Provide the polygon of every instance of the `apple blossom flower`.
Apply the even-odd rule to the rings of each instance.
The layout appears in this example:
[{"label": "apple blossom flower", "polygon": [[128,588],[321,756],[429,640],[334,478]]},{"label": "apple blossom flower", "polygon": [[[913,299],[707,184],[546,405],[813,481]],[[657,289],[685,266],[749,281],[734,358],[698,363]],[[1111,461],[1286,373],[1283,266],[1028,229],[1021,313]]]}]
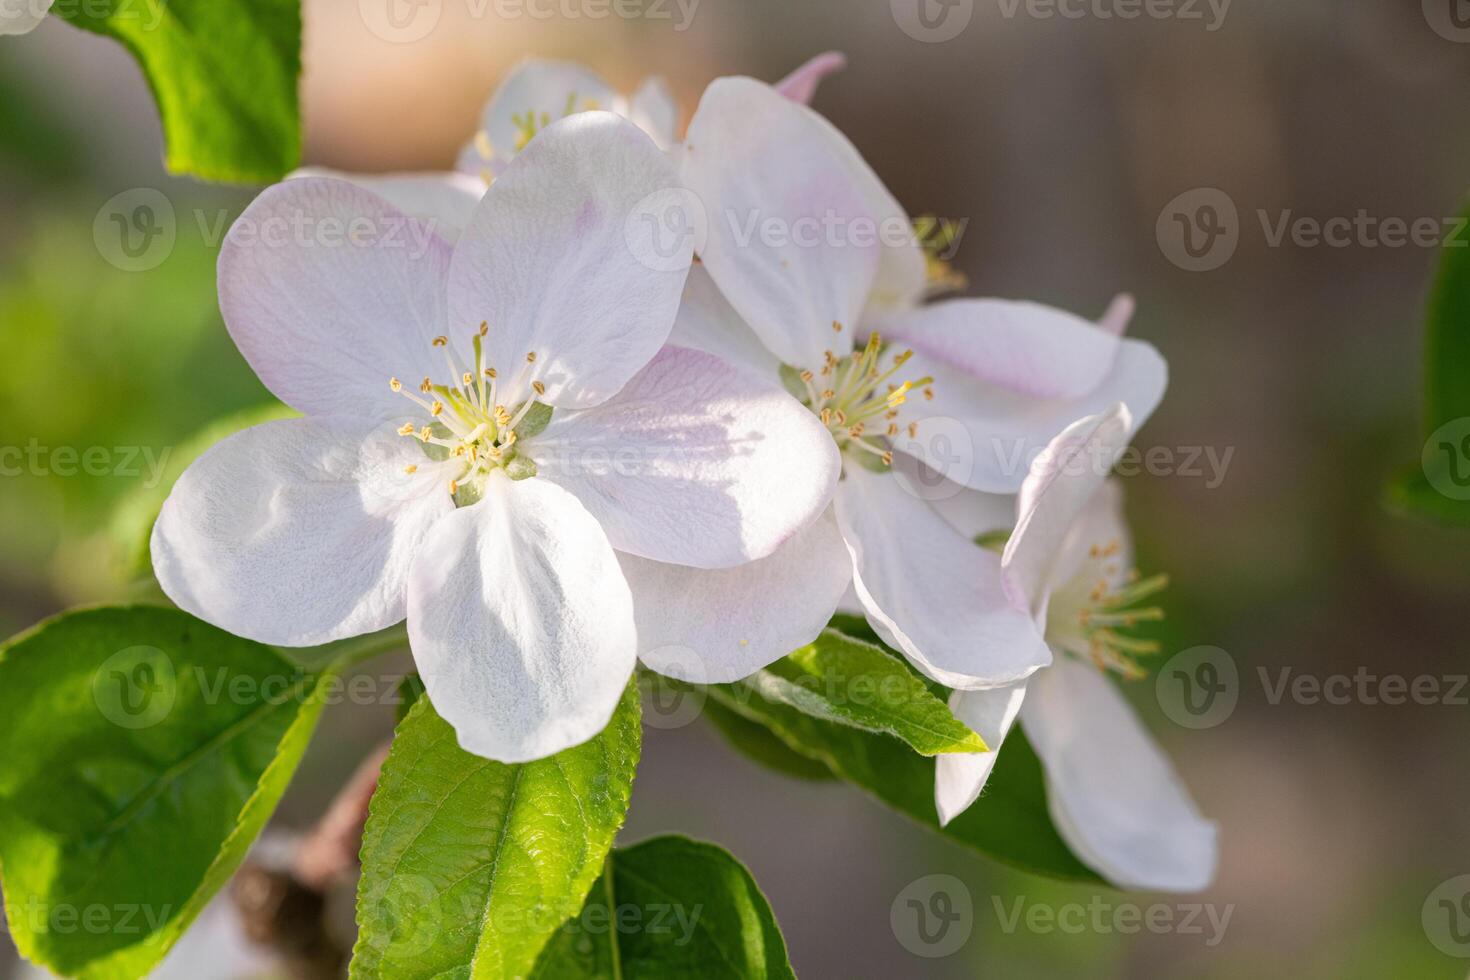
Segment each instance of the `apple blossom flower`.
[{"label": "apple blossom flower", "polygon": [[0,0],[0,35],[15,35],[26,34],[38,27],[53,5],[55,0]]},{"label": "apple blossom flower", "polygon": [[[634,600],[656,608],[658,597],[641,595],[619,568],[620,554],[702,568],[730,567],[765,557],[826,509],[839,471],[837,456],[821,426],[775,384],[759,385],[708,353],[667,346],[691,255],[647,261],[637,209],[676,183],[674,165],[640,130],[613,114],[595,111],[553,124],[496,180],[453,247],[381,198],[351,183],[323,178],[289,180],[262,193],[233,227],[218,262],[221,308],[233,340],[269,390],[306,417],[256,426],[215,445],[180,478],[153,529],[152,556],[160,585],[181,608],[241,636],[284,646],[315,645],[408,621],[409,642],[428,692],[467,750],[508,763],[540,758],[586,740],[606,726],[637,659]],[[403,246],[423,240],[422,255]]]},{"label": "apple blossom flower", "polygon": [[[529,58],[513,69],[484,106],[480,127],[460,155],[457,171],[370,175],[347,174],[323,168],[301,168],[291,176],[333,176],[351,180],[382,196],[406,213],[434,222],[439,234],[452,242],[458,236],[486,188],[539,131],[558,119],[589,109],[611,110],[638,125],[664,150],[677,149],[679,109],[665,82],[658,77],[647,79],[631,97],[622,96],[592,70],[572,62]],[[809,104],[823,78],[845,67],[845,56],[829,51],[809,60],[776,85],[778,90],[793,100]]]},{"label": "apple blossom flower", "polygon": [[[992,753],[939,758],[936,771],[936,803],[941,823],[954,819],[979,797],[1011,725],[1019,718],[1044,767],[1053,822],[1079,858],[1114,883],[1127,888],[1197,891],[1212,881],[1218,857],[1216,825],[1203,818],[1169,762],[1106,674],[1143,675],[1137,659],[1157,651],[1156,645],[1129,635],[1131,625],[1161,618],[1162,612],[1146,603],[1165,584],[1162,576],[1139,579],[1132,570],[1131,548],[1118,485],[1106,476],[1129,441],[1130,418],[1122,404],[1100,415],[1082,419],[1063,432],[1037,458],[1011,509],[1015,524],[1001,560],[1007,576],[1034,615],[1035,629],[1055,653],[1055,661],[1025,682],[992,690],[955,692],[950,705],[956,714],[985,739]],[[952,516],[966,533],[1008,527],[1011,521],[992,517],[1003,498],[968,492],[956,506],[969,509],[965,517]]]},{"label": "apple blossom flower", "polygon": [[[815,636],[852,586],[873,628],[928,676],[952,688],[984,688],[1020,681],[1052,660],[1025,607],[1005,583],[998,557],[955,532],[924,497],[916,461],[977,490],[1015,490],[1030,456],[1073,420],[1124,399],[1141,421],[1157,406],[1165,384],[1165,364],[1151,346],[1118,338],[1130,304],[1117,303],[1102,327],[1038,304],[959,299],[924,305],[932,271],[907,215],[849,142],[824,118],[753,79],[727,78],[712,83],[689,127],[683,159],[684,182],[706,209],[707,235],[674,330],[674,343],[711,351],[763,378],[781,376],[827,430],[843,457],[843,476],[832,511],[786,547],[749,568],[689,572],[642,560],[623,563],[630,580],[656,582],[683,615],[665,614],[640,631],[643,661],[656,670],[693,681],[727,681],[750,674]],[[780,615],[768,617],[737,646],[725,626],[729,610],[754,610],[771,594],[770,582],[780,582]],[[1007,453],[942,453],[944,446],[993,443]]]}]

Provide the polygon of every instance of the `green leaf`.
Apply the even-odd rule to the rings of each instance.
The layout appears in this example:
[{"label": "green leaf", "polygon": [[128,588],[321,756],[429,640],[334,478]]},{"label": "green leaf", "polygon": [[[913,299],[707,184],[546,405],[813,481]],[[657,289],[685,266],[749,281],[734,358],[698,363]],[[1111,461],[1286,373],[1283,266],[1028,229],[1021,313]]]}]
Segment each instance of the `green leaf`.
[{"label": "green leaf", "polygon": [[952,715],[945,701],[938,696],[900,660],[883,649],[828,628],[812,643],[734,685],[725,686],[731,697],[739,697],[742,687],[775,704],[786,705],[810,717],[900,739],[920,755],[987,751],[984,740]]},{"label": "green leaf", "polygon": [[419,699],[424,695],[426,688],[420,677],[417,673],[411,673],[404,676],[398,687],[397,694],[398,702],[395,706],[395,725],[403,722]]},{"label": "green leaf", "polygon": [[725,707],[716,701],[706,700],[702,707],[702,713],[720,732],[731,746],[744,755],[765,767],[791,777],[811,781],[833,781],[835,775],[822,763],[795,752],[766,728]]},{"label": "green leaf", "polygon": [[535,980],[724,980],[775,980],[794,977],[781,933],[766,899],[748,871],[733,856],[717,846],[668,835],[614,851],[580,914],[565,924],[545,950],[532,975]]},{"label": "green leaf", "polygon": [[0,870],[11,933],[24,956],[60,974],[96,980],[128,980],[148,973],[239,865],[285,791],[323,708],[317,680],[269,647],[232,636],[173,609],[116,606],[64,614],[0,646]]},{"label": "green leaf", "polygon": [[581,908],[625,817],[640,750],[640,714],[637,686],[631,683],[607,730],[588,742],[532,764],[504,765],[462,751],[450,725],[437,715],[427,697],[421,697],[400,726],[370,808],[363,848],[363,872],[358,895],[359,936],[351,969],[352,978],[505,978],[525,976],[551,935]]},{"label": "green leaf", "polygon": [[166,162],[170,170],[210,180],[243,183],[264,183],[281,177],[299,164],[301,145],[297,82],[300,71],[301,19],[299,0],[92,0],[86,3],[58,3],[55,12],[76,26],[121,42],[141,65],[158,105],[167,146]]},{"label": "green leaf", "polygon": [[140,488],[122,500],[111,516],[111,533],[121,555],[122,571],[128,575],[151,575],[150,539],[154,524],[163,505],[177,480],[196,459],[226,437],[242,430],[274,420],[295,417],[297,413],[278,403],[271,403],[234,413],[212,422],[168,454],[166,465],[157,483]]},{"label": "green leaf", "polygon": [[793,751],[825,764],[837,777],[857,785],[881,801],[959,843],[1026,870],[1061,878],[1094,881],[1101,879],[1074,856],[1051,822],[1041,764],[1018,726],[1008,734],[981,799],[943,829],[938,826],[934,800],[934,762],[916,754],[896,739],[824,721],[736,686],[728,685],[707,688],[712,703],[717,703],[770,730]]},{"label": "green leaf", "polygon": [[[1429,297],[1426,320],[1422,450],[1420,462],[1392,480],[1386,492],[1386,505],[1394,511],[1443,523],[1470,526],[1470,241],[1462,234],[1447,240],[1441,249],[1438,272]],[[1469,209],[1461,214],[1470,218]]]}]

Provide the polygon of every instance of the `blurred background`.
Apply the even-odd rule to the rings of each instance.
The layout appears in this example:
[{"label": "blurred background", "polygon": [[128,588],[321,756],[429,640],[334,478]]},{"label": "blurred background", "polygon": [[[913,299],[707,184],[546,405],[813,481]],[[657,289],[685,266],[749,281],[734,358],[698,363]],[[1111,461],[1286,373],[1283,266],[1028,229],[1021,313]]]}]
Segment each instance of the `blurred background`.
[{"label": "blurred background", "polygon": [[[1417,457],[1422,305],[1436,250],[1359,231],[1339,245],[1273,238],[1282,219],[1448,219],[1470,185],[1470,46],[1440,5],[1362,0],[1164,4],[1133,20],[1102,16],[1121,5],[1097,0],[1060,9],[1022,0],[958,0],[932,29],[915,20],[912,0],[704,0],[641,6],[644,17],[592,19],[578,0],[543,4],[550,17],[503,16],[481,1],[426,0],[405,10],[436,19],[420,37],[385,36],[369,1],[306,0],[303,96],[307,162],[358,171],[447,168],[499,78],[526,55],[579,59],[629,91],[648,73],[666,76],[688,116],[709,78],[742,73],[774,81],[820,50],[846,51],[851,66],[823,86],[815,105],[849,135],[911,213],[968,220],[956,261],[975,294],[1034,299],[1095,316],[1123,289],[1139,300],[1132,333],[1156,344],[1171,361],[1171,392],[1137,444],[1168,451],[1176,465],[1125,479],[1144,572],[1169,572],[1166,655],[1203,645],[1224,649],[1239,671],[1239,701],[1228,717],[1201,731],[1174,724],[1149,679],[1129,691],[1223,837],[1219,883],[1198,899],[1129,894],[1038,880],[959,849],[837,783],[804,783],[757,768],[702,724],[649,733],[625,841],[671,830],[720,842],[746,862],[771,899],[802,977],[1462,977],[1468,969],[1422,921],[1426,900],[1442,882],[1470,871],[1470,707],[1460,704],[1311,704],[1272,696],[1280,674],[1439,677],[1444,691],[1469,671],[1470,534],[1400,521],[1379,506],[1384,479]],[[0,479],[0,631],[7,635],[69,605],[130,595],[136,530],[128,501],[165,488],[166,459],[211,421],[269,402],[220,324],[212,274],[220,235],[254,192],[165,176],[156,114],[140,72],[118,46],[54,21],[0,45],[0,446],[34,447],[39,464]],[[391,707],[333,709],[278,818],[280,833],[306,829],[360,760],[391,731]],[[890,907],[911,882],[941,872],[959,877],[972,902],[967,942],[943,959],[915,956],[890,924]],[[1114,926],[1040,929],[1010,919],[1018,897],[1026,907],[1137,906],[1207,903],[1229,925],[1125,934]],[[116,194],[160,191],[174,210],[175,240],[162,260],[139,272],[93,233]],[[1176,217],[1222,197],[1235,209],[1233,250],[1182,255]],[[104,448],[88,471],[69,475],[57,447]],[[22,975],[0,936],[0,978]],[[1196,446],[1229,465],[1185,464]],[[217,958],[181,975],[216,977]]]}]

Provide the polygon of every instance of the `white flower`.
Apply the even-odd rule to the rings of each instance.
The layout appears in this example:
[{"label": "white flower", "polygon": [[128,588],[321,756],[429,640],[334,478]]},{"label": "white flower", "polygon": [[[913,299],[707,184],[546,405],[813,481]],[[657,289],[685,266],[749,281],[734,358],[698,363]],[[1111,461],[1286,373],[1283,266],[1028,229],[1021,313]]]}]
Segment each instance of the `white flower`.
[{"label": "white flower", "polygon": [[[1158,609],[1139,606],[1162,586],[1162,578],[1139,580],[1132,574],[1131,547],[1118,486],[1105,476],[1128,443],[1129,415],[1122,405],[1069,427],[1040,455],[1022,487],[1012,512],[1017,522],[1001,558],[1008,578],[1020,589],[1056,659],[1027,682],[996,690],[956,692],[951,703],[956,715],[981,734],[993,751],[982,755],[940,757],[936,772],[936,805],[945,824],[967,809],[981,793],[1008,730],[1018,716],[1046,771],[1050,812],[1059,832],[1083,861],[1114,883],[1131,888],[1196,892],[1212,881],[1218,859],[1216,826],[1201,816],[1170,763],[1105,673],[1141,674],[1133,658],[1154,651],[1152,645],[1128,636],[1129,625],[1160,617]],[[953,506],[970,511],[955,521],[967,532],[991,530],[1011,523],[993,516],[999,498],[973,494]]]},{"label": "white flower", "polygon": [[29,33],[40,24],[54,4],[54,0],[0,0],[0,35],[17,35]]},{"label": "white flower", "polygon": [[[655,582],[683,611],[640,626],[644,661],[655,669],[694,681],[728,681],[751,673],[816,635],[851,583],[873,628],[928,676],[952,688],[983,688],[1019,681],[1052,660],[1025,606],[1005,584],[998,557],[955,532],[925,499],[916,459],[977,490],[1016,490],[1030,456],[1073,420],[1124,399],[1141,421],[1157,405],[1165,384],[1164,362],[1149,345],[1119,340],[1115,321],[1106,329],[1045,306],[990,300],[954,300],[921,307],[930,287],[927,262],[908,217],[848,141],[821,116],[751,79],[729,78],[712,83],[689,127],[683,160],[685,182],[707,209],[708,236],[675,327],[674,342],[711,351],[765,379],[782,374],[827,428],[843,455],[844,475],[831,514],[779,552],[749,568],[691,573],[646,561],[624,562],[631,582]],[[755,620],[751,611],[768,607],[775,595],[779,614]],[[955,461],[939,450],[974,445]],[[734,633],[731,624],[749,622],[751,631]],[[1124,303],[1109,321],[1127,317]]]},{"label": "white flower", "polygon": [[637,643],[633,607],[639,593],[618,567],[620,554],[711,569],[746,563],[769,554],[826,508],[840,465],[822,427],[776,386],[755,384],[711,354],[663,346],[674,320],[690,256],[650,268],[633,236],[638,203],[675,185],[673,165],[641,131],[610,113],[588,113],[550,126],[495,182],[454,247],[380,198],[345,181],[298,178],[266,190],[240,217],[222,251],[219,268],[221,309],[236,344],[271,392],[307,417],[250,428],[212,448],[177,483],[153,531],[152,550],[158,581],[179,606],[239,635],[286,646],[314,645],[391,626],[406,617],[413,654],[436,707],[470,751],[509,763],[539,758],[583,741],[604,728],[633,670]]},{"label": "white flower", "polygon": [[[544,59],[528,59],[514,68],[488,100],[482,112],[480,127],[460,155],[457,171],[374,175],[343,174],[320,168],[303,168],[291,176],[336,176],[353,181],[379,194],[404,212],[434,222],[440,235],[453,242],[488,185],[541,130],[563,117],[598,108],[622,115],[644,130],[663,150],[677,150],[679,109],[665,82],[657,77],[646,80],[630,98],[618,93],[593,71],[576,63]],[[828,51],[809,60],[776,86],[786,97],[805,103],[812,99],[821,80],[846,65],[844,55]]]}]

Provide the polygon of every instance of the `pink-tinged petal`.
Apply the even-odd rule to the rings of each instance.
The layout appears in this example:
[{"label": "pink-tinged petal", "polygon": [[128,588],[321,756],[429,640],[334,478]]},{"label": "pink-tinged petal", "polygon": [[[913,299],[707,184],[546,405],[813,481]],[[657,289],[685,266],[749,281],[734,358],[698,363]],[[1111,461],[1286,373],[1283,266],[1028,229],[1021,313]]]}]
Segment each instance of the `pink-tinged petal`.
[{"label": "pink-tinged petal", "polygon": [[408,630],[415,661],[437,711],[454,727],[464,750],[501,762],[518,763],[546,757],[592,738],[606,726],[635,667],[637,643],[631,597],[613,550],[595,519],[574,497],[548,481],[532,478],[516,482],[492,474],[481,502],[458,510],[440,522],[422,546],[409,581]]},{"label": "pink-tinged petal", "polygon": [[54,0],[9,0],[5,3],[0,3],[0,36],[25,34],[35,29],[43,20],[53,5]]},{"label": "pink-tinged petal", "polygon": [[1120,337],[1125,334],[1134,314],[1136,307],[1134,298],[1129,294],[1118,294],[1098,322],[1099,328],[1106,332]]},{"label": "pink-tinged petal", "polygon": [[457,240],[486,189],[486,185],[481,179],[454,172],[431,172],[378,175],[350,173],[312,167],[300,169],[289,175],[288,179],[314,177],[344,180],[363,188],[385,200],[400,211],[421,221],[442,239],[452,244]]},{"label": "pink-tinged petal", "polygon": [[1218,864],[1218,828],[1202,816],[1170,762],[1110,680],[1095,668],[1061,657],[1055,665],[1034,677],[1022,713],[1022,723],[1046,771],[1050,814],[1059,831],[1080,859],[1120,888],[1194,893],[1210,885]]},{"label": "pink-tinged petal", "polygon": [[954,715],[979,735],[991,751],[983,753],[952,753],[936,757],[935,801],[939,823],[944,826],[968,809],[979,797],[998,758],[1005,738],[1019,714],[1026,694],[1027,682],[987,690],[957,691],[950,696],[950,708]]},{"label": "pink-tinged petal", "polygon": [[1044,607],[1053,573],[1074,523],[1107,478],[1122,451],[1127,447],[1132,424],[1127,408],[1119,403],[1106,413],[1079,420],[1058,435],[1035,460],[1017,498],[1017,524],[1006,545],[1001,562],[1008,577],[1026,598],[1033,612],[1039,613]]},{"label": "pink-tinged petal", "polygon": [[748,676],[814,640],[830,621],[851,578],[851,565],[843,540],[829,511],[766,558],[733,568],[712,570],[665,564],[624,554],[619,556],[633,596],[642,663],[660,673],[693,683],[729,683]]},{"label": "pink-tinged petal", "polygon": [[844,69],[847,63],[846,57],[842,52],[830,51],[815,56],[775,85],[776,90],[785,97],[801,104],[808,105],[813,101],[818,87],[825,78]]},{"label": "pink-tinged petal", "polygon": [[1038,304],[992,299],[952,299],[883,318],[875,326],[885,338],[944,362],[981,382],[1040,399],[1064,399],[1084,396],[1094,390],[1111,370],[1120,345],[1118,337],[1071,313]]},{"label": "pink-tinged petal", "polygon": [[576,495],[599,520],[616,549],[649,559],[702,568],[727,568],[767,556],[822,513],[830,502],[841,464],[834,442],[815,416],[774,384],[762,383],[711,354],[668,346],[613,399],[593,410],[555,415],[548,429],[526,447],[543,477],[557,482]]},{"label": "pink-tinged petal", "polygon": [[679,107],[666,82],[660,77],[651,77],[643,82],[630,100],[627,113],[630,120],[646,132],[661,149],[667,150],[678,142]]},{"label": "pink-tinged petal", "polygon": [[933,376],[933,400],[920,403],[915,438],[898,437],[894,448],[924,461],[951,480],[977,490],[992,493],[1016,493],[1027,474],[1030,463],[1056,435],[1079,418],[1100,413],[1121,401],[1127,406],[1135,428],[1143,425],[1158,405],[1167,386],[1167,365],[1157,351],[1146,342],[1124,339],[1111,371],[1088,395],[1072,399],[1040,399],[984,383],[942,361],[916,353],[906,367],[906,375]]},{"label": "pink-tinged petal", "polygon": [[225,238],[217,267],[221,311],[233,340],[262,381],[281,401],[308,415],[356,415],[383,419],[402,413],[409,403],[388,388],[391,375],[407,379],[443,373],[443,361],[430,342],[445,330],[444,298],[451,248],[426,222],[408,216],[377,195],[346,181],[306,176],[269,187],[247,207]]},{"label": "pink-tinged petal", "polygon": [[891,474],[874,473],[857,466],[848,466],[836,497],[836,515],[853,560],[855,588],[872,626],[888,644],[902,651],[924,673],[940,683],[958,689],[990,688],[1022,681],[1052,659],[1029,612],[1010,598],[1004,586],[999,556],[970,542],[947,524],[928,504],[907,492]]},{"label": "pink-tinged petal", "polygon": [[622,113],[625,108],[623,99],[597,74],[576,63],[543,59],[528,59],[512,69],[483,108],[479,134],[466,147],[460,158],[459,169],[472,176],[498,176],[522,148],[523,134],[530,130],[522,123],[531,118],[537,131],[565,117],[568,113],[599,109]]},{"label": "pink-tinged petal", "polygon": [[709,233],[700,255],[717,285],[766,346],[786,363],[817,370],[827,349],[842,353],[852,350],[861,315],[875,286],[881,255],[878,221],[864,187],[852,172],[856,152],[834,128],[814,112],[781,96],[771,87],[743,77],[716,80],[705,93],[687,134],[682,168],[687,185],[705,205]]},{"label": "pink-tinged petal", "polygon": [[180,608],[242,637],[285,646],[312,646],[385,628],[404,619],[409,569],[415,553],[432,526],[453,509],[445,483],[418,443],[398,436],[391,425],[338,417],[273,421],[230,436],[201,456],[176,483],[160,514],[150,541],[154,570],[161,587]]},{"label": "pink-tinged petal", "polygon": [[[674,166],[640,129],[610,112],[584,112],[552,125],[521,153],[489,189],[455,249],[449,275],[450,322],[468,327],[488,322],[487,357],[501,375],[501,399],[508,404],[529,395],[533,379],[546,385],[540,401],[561,408],[587,408],[608,400],[647,364],[670,335],[692,258],[693,236],[671,243],[668,255],[647,252],[659,243],[644,240],[668,203],[677,200]],[[528,369],[527,356],[533,352],[537,361]]]},{"label": "pink-tinged petal", "polygon": [[749,370],[754,376],[769,382],[779,377],[780,361],[760,340],[724,297],[702,265],[695,265],[690,272],[679,312],[668,344],[704,351],[720,357],[731,364]]}]

